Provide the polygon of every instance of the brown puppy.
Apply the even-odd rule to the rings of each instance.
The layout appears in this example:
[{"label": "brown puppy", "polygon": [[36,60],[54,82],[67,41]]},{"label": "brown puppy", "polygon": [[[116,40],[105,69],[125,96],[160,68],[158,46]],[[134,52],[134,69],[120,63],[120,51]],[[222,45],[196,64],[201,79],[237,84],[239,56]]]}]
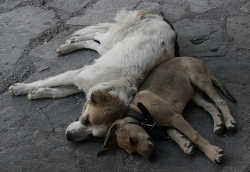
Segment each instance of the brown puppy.
[{"label": "brown puppy", "polygon": [[[214,121],[214,133],[222,133],[224,126],[229,130],[235,129],[236,123],[226,103],[217,93],[213,85],[214,84],[219,87],[224,94],[233,101],[236,102],[234,98],[231,95],[208,70],[206,65],[200,60],[190,57],[178,57],[165,62],[156,68],[146,80],[142,86],[141,91],[137,93],[130,105],[130,109],[132,109],[138,113],[140,111],[137,106],[138,103],[142,103],[149,111],[152,115],[153,120],[157,122],[161,126],[173,127],[167,131],[170,137],[187,153],[191,153],[193,148],[186,139],[181,135],[183,134],[199,147],[199,148],[211,161],[219,163],[221,162],[223,155],[223,149],[211,144],[195,130],[190,125],[181,115],[187,103],[192,100],[199,106],[200,106],[210,113]],[[136,152],[143,156],[148,157],[153,151],[153,144],[147,132],[138,124],[138,120],[130,116],[119,120],[115,121],[108,131],[104,144],[105,149],[115,144],[127,151],[129,153]],[[203,98],[202,93],[205,93],[215,104],[215,105],[208,102]]]}]

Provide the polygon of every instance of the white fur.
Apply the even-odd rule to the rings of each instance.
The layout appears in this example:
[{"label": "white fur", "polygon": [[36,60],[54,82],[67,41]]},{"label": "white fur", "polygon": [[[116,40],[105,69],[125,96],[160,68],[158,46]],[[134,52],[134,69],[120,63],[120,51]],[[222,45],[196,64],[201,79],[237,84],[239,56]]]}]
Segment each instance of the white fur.
[{"label": "white fur", "polygon": [[66,129],[66,134],[68,133],[73,134],[74,140],[75,141],[81,141],[86,139],[91,135],[95,136],[96,137],[102,137],[104,136],[107,129],[107,126],[103,125],[99,125],[99,126],[94,125],[87,127],[84,125],[79,121],[74,121],[76,122],[72,122]]},{"label": "white fur", "polygon": [[[99,59],[95,60],[94,64],[85,66],[79,69],[65,72],[56,76],[26,84],[22,83],[12,85],[9,89],[10,93],[15,95],[28,94],[29,99],[44,98],[54,98],[66,96],[83,90],[87,95],[87,100],[94,90],[106,90],[110,93],[117,96],[128,105],[133,96],[136,92],[139,86],[147,75],[152,69],[154,67],[163,61],[174,57],[174,49],[176,37],[175,33],[167,23],[163,21],[162,17],[155,15],[141,19],[138,15],[138,11],[122,11],[115,17],[115,23],[105,23],[87,27],[78,31],[73,34],[72,38],[68,39],[65,43],[57,49],[57,53],[60,54],[68,53],[77,49],[88,48],[95,50],[102,55]],[[100,127],[95,127],[93,134],[96,135],[107,129]],[[66,91],[57,86],[68,86],[73,85],[77,87]],[[55,91],[52,89],[39,89],[42,88],[47,88],[50,87],[58,87]]]}]

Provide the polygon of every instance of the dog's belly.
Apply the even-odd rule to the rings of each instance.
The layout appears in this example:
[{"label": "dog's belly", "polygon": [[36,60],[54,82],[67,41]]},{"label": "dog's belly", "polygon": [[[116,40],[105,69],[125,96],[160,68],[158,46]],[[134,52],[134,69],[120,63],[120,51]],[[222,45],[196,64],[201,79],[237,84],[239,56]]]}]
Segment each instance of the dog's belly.
[{"label": "dog's belly", "polygon": [[168,102],[171,107],[171,109],[173,109],[176,113],[181,114],[190,100],[193,95],[194,91],[193,90],[189,90],[189,92],[184,92],[183,94],[179,93],[181,94],[173,94],[169,96],[167,96],[163,99]]},{"label": "dog's belly", "polygon": [[189,78],[181,78],[175,77],[175,81],[167,82],[171,80],[164,79],[164,80],[160,81],[165,83],[163,84],[152,86],[154,87],[145,87],[145,90],[149,91],[160,97],[160,98],[166,102],[167,102],[168,106],[177,113],[181,114],[183,111],[186,105],[191,99],[192,98],[194,93],[194,89],[188,79]]},{"label": "dog's belly", "polygon": [[147,90],[153,93],[158,96],[162,99],[167,102],[171,109],[178,113],[182,113],[186,105],[191,99],[193,97],[194,91],[195,88],[191,84],[189,76],[185,70],[185,66],[182,63],[182,59],[180,58],[175,58],[173,59],[165,62],[160,65],[156,68],[155,69],[145,81],[141,88],[141,90]]},{"label": "dog's belly", "polygon": [[77,75],[74,79],[74,86],[75,84],[78,88],[86,93],[90,90],[89,89],[98,84],[120,78],[121,77],[120,74],[119,69],[113,68],[111,66],[108,70],[108,71],[103,70],[105,69],[97,69],[91,68],[93,69],[88,70],[87,75],[85,71],[82,72]]},{"label": "dog's belly", "polygon": [[157,33],[158,32],[144,35],[143,33],[139,33],[126,38],[122,42],[118,43],[110,50],[101,57],[95,61],[93,65],[86,66],[75,78],[74,83],[77,87],[87,93],[91,87],[103,82],[109,82],[113,80],[120,80],[123,78],[130,78],[133,80],[127,82],[137,82],[132,84],[136,87],[141,83],[137,83],[138,80],[143,80],[148,72],[155,66],[165,59],[169,59],[174,56],[166,56],[165,54],[168,49],[165,45],[161,44],[162,41],[168,42],[175,37],[174,32],[170,35],[165,35],[160,41],[159,39],[162,34],[161,32]]}]

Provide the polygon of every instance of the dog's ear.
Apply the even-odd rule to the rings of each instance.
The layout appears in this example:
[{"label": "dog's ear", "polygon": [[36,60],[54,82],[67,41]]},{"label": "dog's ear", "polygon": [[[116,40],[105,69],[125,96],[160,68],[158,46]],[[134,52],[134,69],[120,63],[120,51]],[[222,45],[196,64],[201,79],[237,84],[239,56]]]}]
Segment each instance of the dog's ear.
[{"label": "dog's ear", "polygon": [[118,124],[115,122],[114,122],[109,129],[107,133],[105,138],[103,147],[106,148],[108,147],[112,147],[116,142],[115,131],[117,130]]},{"label": "dog's ear", "polygon": [[108,130],[104,141],[103,147],[101,151],[99,151],[97,155],[99,156],[105,152],[106,152],[111,149],[116,145],[116,138],[115,133],[117,129],[118,125],[115,121]]},{"label": "dog's ear", "polygon": [[104,90],[97,90],[92,92],[90,97],[90,101],[95,104],[102,104],[106,102],[109,98],[111,95],[107,92]]}]

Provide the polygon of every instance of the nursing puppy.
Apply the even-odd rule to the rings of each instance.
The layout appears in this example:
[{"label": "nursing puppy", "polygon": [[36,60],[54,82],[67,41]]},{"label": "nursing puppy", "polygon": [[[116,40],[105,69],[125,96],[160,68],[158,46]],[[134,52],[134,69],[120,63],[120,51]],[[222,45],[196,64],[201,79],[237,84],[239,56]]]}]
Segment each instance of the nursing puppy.
[{"label": "nursing puppy", "polygon": [[[235,129],[236,123],[226,103],[217,93],[213,85],[214,84],[220,88],[223,93],[234,102],[236,102],[232,96],[208,70],[206,65],[201,60],[190,57],[177,57],[158,66],[146,80],[141,89],[136,95],[130,105],[129,114],[122,119],[115,121],[108,130],[104,144],[104,151],[115,145],[117,145],[125,150],[129,153],[135,152],[145,157],[149,157],[154,152],[154,145],[150,136],[140,125],[141,111],[147,114],[147,109],[151,115],[153,120],[161,127],[172,127],[167,129],[167,133],[181,148],[185,153],[189,154],[193,151],[193,147],[188,139],[190,139],[211,161],[219,163],[221,162],[223,155],[223,149],[211,144],[195,130],[190,125],[182,116],[183,111],[188,102],[192,100],[199,106],[209,112],[214,121],[214,133],[222,133],[224,126],[229,130]],[[216,105],[213,104],[204,99],[202,95],[204,92]],[[131,117],[131,111],[135,112]],[[183,137],[183,133],[187,138]]]},{"label": "nursing puppy", "polygon": [[107,128],[114,120],[118,119],[123,111],[129,104],[138,87],[150,71],[154,67],[164,61],[173,58],[175,55],[176,34],[169,24],[160,16],[140,11],[122,11],[116,17],[114,23],[101,23],[95,26],[89,26],[74,33],[71,38],[66,41],[65,44],[60,46],[57,50],[58,55],[60,55],[84,48],[92,49],[98,52],[101,56],[99,59],[95,60],[94,64],[85,66],[79,69],[70,71],[42,80],[37,81],[30,83],[18,83],[9,87],[9,92],[14,95],[21,95],[28,94],[28,99],[49,98],[59,98],[71,95],[81,91],[85,92],[87,96],[87,100],[85,104],[81,115],[78,121],[71,123],[66,130],[66,135],[69,141],[78,141],[86,139],[91,135],[100,137],[105,136]]}]

